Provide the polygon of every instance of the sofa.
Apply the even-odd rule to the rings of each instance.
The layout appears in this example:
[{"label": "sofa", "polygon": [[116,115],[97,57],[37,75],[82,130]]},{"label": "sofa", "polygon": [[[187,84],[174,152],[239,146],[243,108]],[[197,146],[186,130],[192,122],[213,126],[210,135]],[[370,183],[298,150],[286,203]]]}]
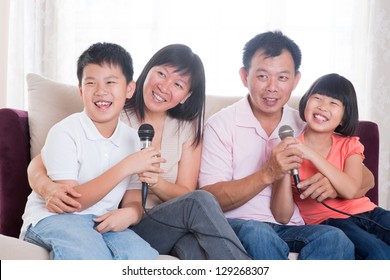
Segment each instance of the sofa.
[{"label": "sofa", "polygon": [[[31,158],[38,154],[45,140],[48,131],[52,125],[72,113],[81,111],[83,107],[76,86],[66,85],[35,74],[28,74],[26,78],[28,91],[28,111],[6,108],[0,108],[0,247],[0,259],[49,259],[49,254],[45,249],[18,239],[22,221],[21,217],[24,211],[24,207],[31,190],[28,182],[26,170]],[[367,194],[374,203],[378,204],[378,170],[379,148],[379,133],[378,126],[374,122],[361,120],[356,134],[365,146],[365,164],[375,176],[375,186]],[[205,115],[206,119],[214,113],[243,97],[228,97],[208,95],[206,99],[206,108]],[[288,104],[294,108],[298,108],[299,97],[292,96]],[[163,259],[174,258],[169,256],[159,256]],[[296,255],[290,253],[290,258],[295,259]]]}]

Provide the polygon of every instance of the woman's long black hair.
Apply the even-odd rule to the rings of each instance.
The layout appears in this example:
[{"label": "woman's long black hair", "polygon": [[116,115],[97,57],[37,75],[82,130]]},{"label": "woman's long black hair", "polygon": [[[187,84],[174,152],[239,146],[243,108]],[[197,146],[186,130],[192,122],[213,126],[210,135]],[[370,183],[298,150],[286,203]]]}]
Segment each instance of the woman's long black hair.
[{"label": "woman's long black hair", "polygon": [[143,88],[145,80],[152,67],[163,65],[168,65],[176,68],[177,72],[190,76],[191,84],[190,92],[191,94],[183,104],[180,103],[176,106],[168,110],[168,115],[176,119],[183,121],[189,121],[196,120],[196,126],[194,127],[196,136],[194,143],[197,145],[200,143],[202,136],[205,105],[205,74],[203,64],[201,60],[188,46],[181,44],[171,44],[159,50],[149,61],[144,68],[137,80],[135,93],[132,98],[127,100],[124,107],[126,113],[129,111],[135,112],[140,120],[144,120],[145,114],[145,107],[143,95]]}]

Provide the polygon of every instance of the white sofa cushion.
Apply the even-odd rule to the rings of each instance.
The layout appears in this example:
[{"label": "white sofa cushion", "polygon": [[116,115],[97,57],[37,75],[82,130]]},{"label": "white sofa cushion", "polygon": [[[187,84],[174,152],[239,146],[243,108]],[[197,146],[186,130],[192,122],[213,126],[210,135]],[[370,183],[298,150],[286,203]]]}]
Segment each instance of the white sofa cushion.
[{"label": "white sofa cushion", "polygon": [[26,78],[28,91],[28,114],[31,150],[31,156],[33,157],[39,154],[44,143],[49,129],[56,123],[72,113],[83,111],[83,105],[77,87],[56,82],[36,74],[27,74]]}]

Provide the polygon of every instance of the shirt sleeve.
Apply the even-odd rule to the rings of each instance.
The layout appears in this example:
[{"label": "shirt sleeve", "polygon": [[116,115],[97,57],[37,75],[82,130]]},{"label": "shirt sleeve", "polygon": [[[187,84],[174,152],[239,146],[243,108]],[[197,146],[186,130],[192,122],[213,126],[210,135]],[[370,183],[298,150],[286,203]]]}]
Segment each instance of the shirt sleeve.
[{"label": "shirt sleeve", "polygon": [[217,120],[212,123],[210,122],[205,126],[204,133],[203,146],[199,182],[199,187],[201,188],[205,186],[219,182],[232,180],[233,176],[233,147],[231,137],[226,129],[228,129],[224,125]]},{"label": "shirt sleeve", "polygon": [[77,155],[76,143],[70,132],[62,127],[61,124],[57,124],[50,129],[44,146],[41,152],[43,162],[47,170],[47,173],[50,178],[55,181],[60,180],[78,180],[78,176],[79,164],[78,160]]}]

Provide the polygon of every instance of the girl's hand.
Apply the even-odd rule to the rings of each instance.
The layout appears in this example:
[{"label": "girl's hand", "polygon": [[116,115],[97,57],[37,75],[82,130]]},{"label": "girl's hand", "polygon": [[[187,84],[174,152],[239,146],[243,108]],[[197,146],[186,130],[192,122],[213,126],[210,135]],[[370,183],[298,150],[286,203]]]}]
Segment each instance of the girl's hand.
[{"label": "girl's hand", "polygon": [[322,174],[318,172],[311,177],[299,183],[297,187],[302,190],[300,197],[301,199],[305,199],[308,197],[319,202],[321,202],[328,198],[336,198],[338,195],[335,189],[330,182],[327,177]]}]

